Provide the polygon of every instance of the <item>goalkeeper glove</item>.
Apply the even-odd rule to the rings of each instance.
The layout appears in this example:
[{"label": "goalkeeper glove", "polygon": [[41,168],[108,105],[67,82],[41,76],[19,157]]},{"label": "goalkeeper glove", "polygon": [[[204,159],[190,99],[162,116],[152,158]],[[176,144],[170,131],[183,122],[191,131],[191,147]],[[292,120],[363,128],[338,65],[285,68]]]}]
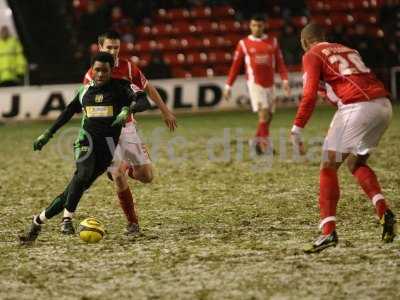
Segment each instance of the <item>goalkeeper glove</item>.
[{"label": "goalkeeper glove", "polygon": [[33,146],[34,151],[39,151],[44,147],[42,146],[46,145],[52,136],[51,132],[47,130],[34,141]]},{"label": "goalkeeper glove", "polygon": [[130,112],[128,107],[123,107],[121,111],[117,116],[116,118],[111,125],[112,127],[117,126],[124,126],[128,119]]}]

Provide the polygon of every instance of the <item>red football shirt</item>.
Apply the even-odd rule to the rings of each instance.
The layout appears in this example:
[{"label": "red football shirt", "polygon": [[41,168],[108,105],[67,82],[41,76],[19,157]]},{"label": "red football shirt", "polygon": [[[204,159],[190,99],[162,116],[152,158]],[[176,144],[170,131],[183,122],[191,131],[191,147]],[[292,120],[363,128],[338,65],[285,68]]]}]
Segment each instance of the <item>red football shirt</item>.
[{"label": "red football shirt", "polygon": [[330,102],[335,102],[338,106],[356,102],[369,101],[377,98],[389,96],[383,85],[365,65],[357,51],[337,43],[322,42],[317,44],[304,54],[303,59],[304,80],[303,87],[303,96],[298,109],[294,124],[295,125],[302,128],[306,125],[315,107],[317,99],[317,94],[321,81],[326,85],[328,92],[333,96],[329,97]]},{"label": "red football shirt", "polygon": [[233,62],[228,75],[227,86],[232,86],[244,62],[246,69],[246,79],[251,82],[253,82],[267,88],[272,87],[274,83],[274,75],[277,70],[280,74],[282,80],[288,80],[288,74],[278,42],[276,38],[264,34],[260,39],[250,35],[249,36],[239,41],[234,56]]},{"label": "red football shirt", "polygon": [[[143,74],[138,67],[128,60],[123,58],[118,58],[113,69],[112,68],[112,73],[111,77],[117,79],[123,79],[128,81],[132,83],[132,87],[134,91],[144,90],[147,84],[147,80]],[[89,83],[93,78],[91,67],[85,75],[83,82],[85,84]]]}]

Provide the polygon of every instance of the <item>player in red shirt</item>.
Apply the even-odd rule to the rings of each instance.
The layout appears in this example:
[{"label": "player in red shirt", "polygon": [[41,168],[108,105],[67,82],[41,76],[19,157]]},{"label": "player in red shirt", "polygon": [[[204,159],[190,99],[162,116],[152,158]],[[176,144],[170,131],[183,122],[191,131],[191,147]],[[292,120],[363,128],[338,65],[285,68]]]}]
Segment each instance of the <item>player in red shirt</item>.
[{"label": "player in red shirt", "polygon": [[279,72],[283,83],[283,87],[286,95],[290,96],[290,90],[287,71],[279,45],[277,38],[264,34],[265,24],[265,19],[261,16],[253,16],[250,21],[250,28],[251,34],[244,39],[240,40],[236,48],[232,65],[229,73],[224,92],[224,99],[229,100],[231,96],[231,88],[244,62],[245,63],[247,84],[251,102],[252,110],[258,113],[258,125],[255,142],[257,153],[265,153],[268,147],[269,128],[275,108],[274,85],[274,75],[277,70]]},{"label": "player in red shirt", "polygon": [[[135,121],[132,117],[122,129],[118,144],[115,150],[112,164],[108,171],[115,183],[117,195],[122,209],[128,221],[126,234],[137,234],[139,231],[139,226],[136,201],[134,201],[127,179],[127,173],[131,177],[144,183],[150,183],[153,178],[153,174],[152,165],[145,145],[141,140],[136,130]],[[151,100],[156,104],[162,113],[163,118],[167,127],[172,131],[177,127],[175,117],[165,104],[157,91],[148,81],[139,69],[131,61],[118,56],[120,48],[120,35],[116,32],[111,31],[99,36],[98,40],[99,50],[113,54],[115,61],[115,65],[112,71],[112,78],[123,79],[131,82],[131,88],[135,91],[142,90],[146,92]],[[84,84],[92,80],[92,70],[89,69],[84,78]]]},{"label": "player in red shirt", "polygon": [[323,154],[320,173],[320,191],[319,200],[322,235],[313,243],[305,249],[306,253],[318,252],[328,247],[335,246],[338,242],[336,231],[336,209],[340,194],[337,172],[342,163],[346,160],[348,168],[376,208],[376,212],[383,227],[382,240],[386,242],[392,242],[396,234],[396,218],[388,206],[374,171],[367,164],[367,160],[371,152],[378,144],[382,136],[389,125],[392,114],[392,109],[388,94],[383,85],[365,65],[357,51],[340,44],[326,42],[324,31],[317,24],[309,24],[302,30],[301,39],[302,47],[306,52],[303,57],[304,79],[303,96],[296,115],[291,133],[293,142],[295,146],[302,142],[301,133],[310,118],[316,103],[317,93],[322,82],[325,86],[329,101],[336,105],[338,109],[332,121],[323,146]]}]

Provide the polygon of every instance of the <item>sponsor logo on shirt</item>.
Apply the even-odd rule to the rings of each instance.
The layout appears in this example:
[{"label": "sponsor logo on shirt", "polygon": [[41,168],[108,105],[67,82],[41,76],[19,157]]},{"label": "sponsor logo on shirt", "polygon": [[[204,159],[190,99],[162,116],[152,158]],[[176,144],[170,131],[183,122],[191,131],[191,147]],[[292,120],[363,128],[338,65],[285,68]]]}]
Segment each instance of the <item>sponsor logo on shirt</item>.
[{"label": "sponsor logo on shirt", "polygon": [[90,118],[103,117],[112,117],[113,115],[113,106],[87,106],[86,109],[86,116]]},{"label": "sponsor logo on shirt", "polygon": [[256,55],[255,58],[255,62],[258,64],[268,64],[269,62],[269,55]]}]

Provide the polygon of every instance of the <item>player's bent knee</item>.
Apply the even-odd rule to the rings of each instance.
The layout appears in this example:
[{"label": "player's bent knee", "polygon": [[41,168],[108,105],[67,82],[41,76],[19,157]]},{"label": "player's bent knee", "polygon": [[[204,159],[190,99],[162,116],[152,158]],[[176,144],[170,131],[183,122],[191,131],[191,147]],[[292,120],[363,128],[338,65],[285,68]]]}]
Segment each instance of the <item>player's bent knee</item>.
[{"label": "player's bent knee", "polygon": [[143,183],[151,183],[153,181],[153,177],[154,178],[152,173],[148,173],[150,174],[146,174],[146,176],[144,178]]},{"label": "player's bent knee", "polygon": [[361,156],[351,155],[349,156],[347,162],[347,167],[349,171],[349,172],[353,174],[360,166],[366,165],[369,156],[368,154],[366,155]]},{"label": "player's bent knee", "polygon": [[152,166],[146,166],[142,168],[141,169],[138,173],[138,180],[143,183],[150,183],[152,182],[154,177],[153,175],[153,171],[151,167]]},{"label": "player's bent knee", "polygon": [[139,180],[143,183],[151,183],[153,180],[153,174],[150,170],[150,172],[146,172],[140,175],[140,176]]}]

